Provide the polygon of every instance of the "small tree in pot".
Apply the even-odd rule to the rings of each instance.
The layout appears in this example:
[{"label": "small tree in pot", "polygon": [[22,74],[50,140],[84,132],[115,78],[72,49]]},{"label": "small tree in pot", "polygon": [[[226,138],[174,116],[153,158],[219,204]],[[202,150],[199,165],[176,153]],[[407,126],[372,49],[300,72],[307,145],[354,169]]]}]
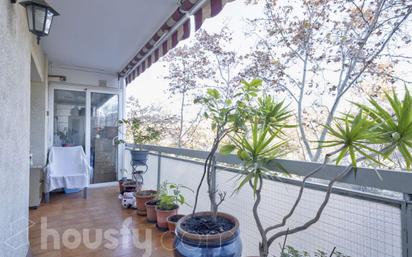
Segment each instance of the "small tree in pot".
[{"label": "small tree in pot", "polygon": [[[201,104],[206,108],[205,117],[211,121],[211,127],[215,136],[209,153],[204,164],[202,177],[196,192],[196,198],[192,214],[184,217],[177,224],[175,246],[175,256],[188,256],[193,257],[197,256],[220,257],[228,256],[237,257],[241,257],[241,243],[239,235],[239,223],[237,219],[231,215],[218,212],[218,208],[224,201],[226,196],[226,192],[218,191],[215,187],[214,182],[214,178],[216,174],[215,163],[215,157],[221,143],[231,131],[238,130],[249,116],[247,107],[251,101],[255,99],[260,90],[261,82],[256,80],[249,83],[243,82],[243,87],[238,87],[234,93],[229,95],[216,89],[208,89],[206,96],[197,99],[196,102]],[[205,179],[208,187],[208,194],[211,207],[211,212],[196,212],[201,187]]]},{"label": "small tree in pot", "polygon": [[[383,107],[377,103],[374,99],[370,99],[370,105],[355,104],[359,109],[356,115],[348,114],[335,120],[334,126],[328,126],[328,130],[331,140],[323,141],[321,145],[326,148],[334,148],[331,152],[325,155],[324,162],[317,168],[310,172],[304,177],[297,197],[290,210],[278,224],[264,227],[258,212],[261,199],[261,192],[264,182],[264,176],[278,176],[274,169],[280,172],[286,172],[275,160],[281,156],[283,145],[287,142],[282,137],[282,130],[290,125],[274,126],[261,119],[256,119],[250,126],[249,130],[238,130],[231,135],[232,143],[225,148],[236,150],[239,158],[244,161],[244,176],[239,185],[238,190],[248,183],[253,190],[255,197],[255,202],[253,208],[253,214],[259,231],[261,235],[261,241],[259,245],[259,252],[261,257],[269,256],[270,247],[278,238],[306,230],[318,221],[329,201],[334,184],[352,172],[356,175],[358,163],[367,162],[380,166],[390,163],[402,168],[410,169],[412,162],[410,151],[412,147],[412,98],[406,89],[405,98],[401,101],[396,94],[386,94],[387,108]],[[293,228],[284,228],[289,218],[293,215],[301,200],[307,180],[325,168],[334,155],[336,165],[346,159],[350,164],[341,170],[341,173],[329,181],[326,193],[323,200],[314,217],[304,223]],[[391,161],[391,156],[396,156],[397,162]]]},{"label": "small tree in pot", "polygon": [[[148,153],[149,152],[141,149],[141,145],[149,143],[160,139],[162,132],[161,130],[154,126],[143,126],[143,122],[138,118],[131,118],[129,119],[119,120],[119,125],[126,125],[128,131],[133,139],[134,146],[131,152],[131,159],[132,165],[146,165]],[[118,143],[126,143],[122,140],[119,140]]]}]

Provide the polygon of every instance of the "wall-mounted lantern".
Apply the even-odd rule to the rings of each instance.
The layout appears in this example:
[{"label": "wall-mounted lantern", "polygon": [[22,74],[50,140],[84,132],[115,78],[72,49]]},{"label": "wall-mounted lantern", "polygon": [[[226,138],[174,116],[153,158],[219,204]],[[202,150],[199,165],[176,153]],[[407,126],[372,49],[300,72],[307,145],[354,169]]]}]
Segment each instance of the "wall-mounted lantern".
[{"label": "wall-mounted lantern", "polygon": [[29,29],[32,33],[36,35],[38,43],[39,43],[41,37],[47,36],[49,34],[53,20],[53,17],[60,14],[50,6],[46,1],[42,0],[30,0],[21,2],[19,3],[26,8]]}]

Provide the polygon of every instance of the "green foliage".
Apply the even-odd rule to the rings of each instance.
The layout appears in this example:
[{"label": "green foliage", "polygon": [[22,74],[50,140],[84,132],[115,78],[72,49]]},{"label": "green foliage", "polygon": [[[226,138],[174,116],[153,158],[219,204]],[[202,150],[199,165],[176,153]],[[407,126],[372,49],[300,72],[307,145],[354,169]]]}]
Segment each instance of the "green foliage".
[{"label": "green foliage", "polygon": [[379,161],[374,156],[380,154],[370,146],[380,144],[379,135],[375,128],[375,123],[369,120],[367,115],[366,115],[361,111],[354,117],[348,113],[342,118],[336,119],[333,126],[327,126],[328,132],[333,138],[332,140],[323,141],[321,145],[322,148],[338,147],[338,151],[333,152],[338,155],[335,162],[338,164],[343,160],[346,155],[350,156],[352,166],[357,168],[357,161],[360,155],[361,156],[379,164]]},{"label": "green foliage", "polygon": [[252,116],[250,112],[249,104],[257,95],[261,88],[262,83],[261,80],[254,80],[249,83],[245,81],[241,82],[243,86],[238,89],[229,99],[226,94],[215,88],[209,88],[204,96],[195,99],[195,104],[202,104],[206,110],[203,116],[211,121],[212,131],[226,130],[226,127],[231,127],[228,129],[235,129],[244,125],[245,120]]},{"label": "green foliage", "polygon": [[[248,103],[243,105],[238,105],[236,112],[239,116],[232,125],[233,127],[230,137],[230,142],[219,149],[221,154],[229,154],[235,151],[239,158],[244,162],[244,176],[239,178],[238,190],[248,183],[252,185],[255,193],[262,175],[273,175],[274,173],[266,167],[269,162],[284,155],[287,151],[286,147],[287,141],[283,136],[283,129],[294,127],[288,123],[289,119],[292,115],[287,106],[283,102],[277,102],[272,96],[259,96],[258,86],[262,85],[260,80],[254,80],[249,83],[243,81],[245,89],[252,93],[246,95],[249,97],[246,99]],[[287,172],[281,166],[277,164],[277,170],[281,172]]]},{"label": "green foliage", "polygon": [[381,142],[386,145],[385,151],[382,153],[386,156],[390,156],[396,149],[401,154],[405,162],[407,170],[411,168],[412,161],[412,157],[411,153],[412,149],[412,98],[408,89],[405,87],[405,95],[402,101],[400,100],[396,93],[389,94],[387,91],[385,94],[385,98],[390,105],[386,108],[378,103],[375,99],[370,98],[369,102],[371,106],[361,105],[357,104],[358,107],[368,113],[370,118],[376,125],[376,130],[379,134]]},{"label": "green foliage", "polygon": [[294,125],[288,124],[288,119],[294,115],[288,110],[288,106],[285,106],[284,101],[276,102],[272,96],[268,96],[258,98],[258,107],[256,110],[256,116],[262,119],[260,121],[266,124],[275,129],[284,128],[292,128],[296,126]]},{"label": "green foliage", "polygon": [[[312,255],[305,251],[299,251],[294,248],[290,246],[286,246],[285,249],[285,251],[279,256],[282,257],[325,257],[329,257],[330,255],[323,251],[319,250],[318,250]],[[337,251],[335,251],[332,256],[335,257],[351,257],[346,255],[345,255]]]},{"label": "green foliage", "polygon": [[331,140],[323,141],[321,146],[326,148],[331,147],[338,149],[336,163],[340,163],[346,156],[350,157],[352,166],[356,167],[359,160],[367,159],[381,165],[383,164],[377,160],[379,156],[389,160],[394,152],[399,152],[405,163],[406,169],[410,169],[412,164],[412,157],[411,153],[412,147],[412,98],[407,88],[404,97],[401,101],[395,92],[384,94],[388,104],[388,107],[378,103],[375,99],[369,98],[369,105],[354,103],[360,112],[355,116],[348,114],[341,118],[335,119],[333,126],[327,126],[328,132],[332,138]]},{"label": "green foliage", "polygon": [[[255,194],[258,187],[259,179],[262,175],[273,175],[272,171],[266,168],[266,165],[271,161],[284,155],[286,151],[286,143],[288,142],[280,137],[281,129],[274,130],[273,132],[269,126],[265,124],[261,124],[256,121],[250,124],[250,128],[245,132],[238,132],[231,136],[233,145],[228,145],[237,151],[237,155],[244,163],[244,169],[245,175],[240,178],[237,190],[240,190],[245,184],[250,183],[253,185],[254,192]],[[286,171],[279,166],[279,171]]]},{"label": "green foliage", "polygon": [[[132,118],[128,119],[120,120],[118,122],[119,125],[126,125],[128,129],[133,137],[133,141],[135,145],[144,144],[154,141],[159,140],[161,136],[161,131],[157,128],[153,126],[143,126],[143,124],[141,120],[137,118]],[[119,141],[119,143],[124,143],[124,141]]]},{"label": "green foliage", "polygon": [[193,192],[191,189],[183,185],[179,184],[170,183],[164,182],[161,186],[158,197],[159,201],[158,206],[159,209],[164,210],[172,210],[176,208],[180,205],[187,204],[184,196],[182,193],[182,189],[185,189],[190,191]]}]

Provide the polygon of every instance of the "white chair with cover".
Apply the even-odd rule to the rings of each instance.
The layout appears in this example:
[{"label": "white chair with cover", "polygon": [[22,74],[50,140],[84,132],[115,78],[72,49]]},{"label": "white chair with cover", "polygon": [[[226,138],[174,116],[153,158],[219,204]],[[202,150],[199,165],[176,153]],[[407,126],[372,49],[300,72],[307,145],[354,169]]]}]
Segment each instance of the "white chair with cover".
[{"label": "white chair with cover", "polygon": [[49,193],[54,190],[62,188],[71,189],[84,189],[84,198],[87,198],[87,189],[89,186],[91,172],[91,168],[88,162],[85,154],[81,146],[75,146],[73,147],[52,147],[49,153],[48,160],[48,165],[46,166],[45,187],[45,201],[49,202]]}]

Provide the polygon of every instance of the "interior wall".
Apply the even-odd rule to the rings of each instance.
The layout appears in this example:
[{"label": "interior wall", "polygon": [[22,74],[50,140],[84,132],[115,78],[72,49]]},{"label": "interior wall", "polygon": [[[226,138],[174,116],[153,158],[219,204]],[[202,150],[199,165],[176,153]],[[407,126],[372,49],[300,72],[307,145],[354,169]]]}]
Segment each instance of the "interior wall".
[{"label": "interior wall", "polygon": [[21,257],[26,256],[28,245],[28,223],[29,175],[30,113],[30,75],[31,53],[32,35],[28,30],[24,7],[18,4],[12,4],[9,0],[0,1],[0,108],[1,112],[0,119],[0,204],[0,256],[9,257]]}]

